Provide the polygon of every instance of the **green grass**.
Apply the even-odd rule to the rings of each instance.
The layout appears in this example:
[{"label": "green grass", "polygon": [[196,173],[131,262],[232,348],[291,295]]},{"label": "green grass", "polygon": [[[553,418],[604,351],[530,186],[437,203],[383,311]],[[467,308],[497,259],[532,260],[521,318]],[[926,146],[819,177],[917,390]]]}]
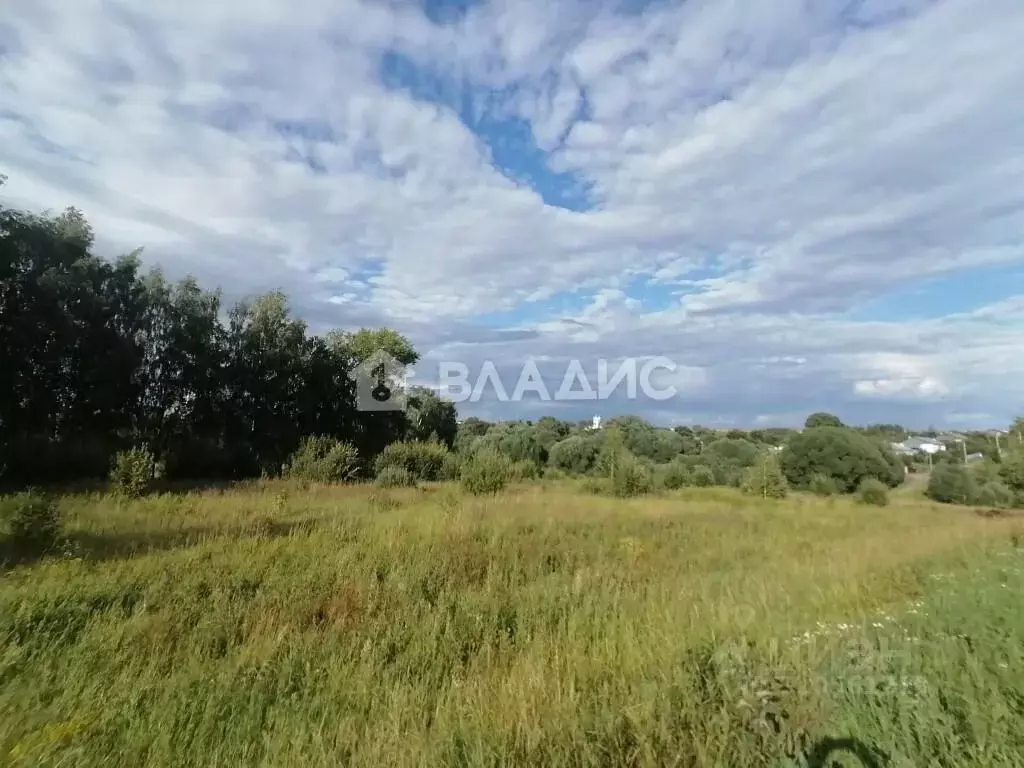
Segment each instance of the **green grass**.
[{"label": "green grass", "polygon": [[497,497],[472,498],[447,485],[385,491],[369,487],[299,489],[280,482],[201,493],[166,495],[130,502],[84,493],[63,498],[73,543],[71,555],[11,568],[0,575],[0,765],[207,766],[783,766],[823,737],[853,737],[885,751],[897,766],[1019,766],[1024,749],[1024,619],[1021,532],[1017,519],[985,519],[966,510],[899,496],[885,509],[799,495],[782,502],[752,500],[727,489],[688,490],[658,498],[623,501],[580,494],[572,483],[520,485]]}]

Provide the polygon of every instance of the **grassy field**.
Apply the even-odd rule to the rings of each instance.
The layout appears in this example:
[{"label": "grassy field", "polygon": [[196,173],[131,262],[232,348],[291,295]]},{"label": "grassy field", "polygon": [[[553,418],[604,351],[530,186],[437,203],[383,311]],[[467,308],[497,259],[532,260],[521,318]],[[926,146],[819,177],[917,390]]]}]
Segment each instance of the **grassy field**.
[{"label": "grassy field", "polygon": [[1016,518],[990,518],[899,493],[886,509],[800,496],[779,502],[751,500],[723,488],[625,502],[584,495],[571,486],[531,484],[488,499],[465,497],[448,485],[386,492],[367,487],[301,489],[276,482],[231,489],[158,496],[126,504],[85,492],[62,499],[75,546],[66,556],[14,567],[0,574],[0,764],[32,766],[582,766],[796,766],[821,738],[850,737],[883,751],[894,766],[1024,765],[1024,529]]}]

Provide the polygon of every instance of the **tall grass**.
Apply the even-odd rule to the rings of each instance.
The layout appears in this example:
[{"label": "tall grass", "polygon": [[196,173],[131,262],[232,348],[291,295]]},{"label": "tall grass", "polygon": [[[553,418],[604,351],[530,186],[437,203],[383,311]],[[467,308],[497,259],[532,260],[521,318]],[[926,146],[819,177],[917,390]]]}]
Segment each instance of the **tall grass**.
[{"label": "tall grass", "polygon": [[[88,493],[63,498],[62,510],[78,555],[8,569],[0,585],[0,765],[230,766],[782,765],[825,735],[852,735],[878,745],[903,765],[1011,765],[1024,745],[1013,722],[1021,714],[1023,609],[1010,596],[1024,584],[1010,536],[1018,522],[902,498],[884,509],[801,495],[782,501],[751,499],[727,489],[689,489],[665,497],[624,500],[582,494],[570,483],[516,485],[497,496],[465,496],[449,484],[383,491],[371,486],[298,488],[285,483],[255,483],[233,489],[119,501]],[[890,677],[896,681],[880,695],[867,690]],[[878,619],[912,609],[905,622]],[[885,637],[884,663],[872,654]]]}]

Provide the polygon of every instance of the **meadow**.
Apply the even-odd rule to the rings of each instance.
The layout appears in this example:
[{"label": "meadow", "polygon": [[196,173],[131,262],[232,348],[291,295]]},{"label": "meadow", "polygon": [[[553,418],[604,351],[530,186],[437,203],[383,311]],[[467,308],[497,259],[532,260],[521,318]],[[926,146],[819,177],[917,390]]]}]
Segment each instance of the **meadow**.
[{"label": "meadow", "polygon": [[0,572],[0,764],[14,766],[686,766],[793,766],[813,764],[814,746],[827,738],[855,738],[892,766],[1019,766],[1024,764],[1024,525],[1011,514],[989,517],[899,491],[886,508],[796,493],[781,501],[752,498],[726,488],[689,489],[625,501],[586,494],[572,481],[523,483],[492,497],[465,496],[452,484],[385,490],[368,485],[314,486],[262,480],[220,489],[160,494],[128,502],[85,490],[60,498],[70,538],[65,552]]}]

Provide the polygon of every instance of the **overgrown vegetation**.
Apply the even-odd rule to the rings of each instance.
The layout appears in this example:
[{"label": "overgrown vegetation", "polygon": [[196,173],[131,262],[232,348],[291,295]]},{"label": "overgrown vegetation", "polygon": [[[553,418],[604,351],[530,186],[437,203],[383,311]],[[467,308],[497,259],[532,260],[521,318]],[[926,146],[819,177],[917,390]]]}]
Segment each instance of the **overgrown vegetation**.
[{"label": "overgrown vegetation", "polygon": [[297,449],[283,469],[283,475],[292,479],[329,484],[351,482],[358,477],[361,466],[360,458],[356,446],[321,434],[304,438]]},{"label": "overgrown vegetation", "polygon": [[0,645],[4,685],[0,687],[0,761],[9,765],[137,766],[278,765],[331,766],[659,766],[787,766],[824,737],[854,737],[889,755],[893,765],[1016,766],[1022,751],[1019,649],[1024,639],[1022,556],[1011,546],[1019,524],[896,496],[887,510],[806,496],[784,502],[764,501],[729,489],[689,490],[627,502],[532,482],[500,496],[461,496],[456,487],[377,489],[360,485],[298,486],[281,480],[201,493],[161,494],[113,505],[93,492],[60,498],[75,556],[9,568],[0,580]]},{"label": "overgrown vegetation", "polygon": [[489,447],[484,447],[477,450],[464,461],[461,471],[461,482],[464,489],[472,495],[492,495],[501,491],[514,479],[515,467],[513,460],[495,448]]},{"label": "overgrown vegetation", "polygon": [[26,556],[30,557],[50,552],[59,544],[62,532],[62,523],[59,509],[55,501],[37,490],[30,490],[4,498],[0,498],[0,538],[6,542],[10,557],[16,560]]},{"label": "overgrown vegetation", "polygon": [[151,488],[155,479],[156,471],[156,462],[153,455],[148,449],[139,447],[117,453],[114,458],[113,465],[110,472],[109,479],[112,492],[124,498],[138,498],[146,494]]}]

